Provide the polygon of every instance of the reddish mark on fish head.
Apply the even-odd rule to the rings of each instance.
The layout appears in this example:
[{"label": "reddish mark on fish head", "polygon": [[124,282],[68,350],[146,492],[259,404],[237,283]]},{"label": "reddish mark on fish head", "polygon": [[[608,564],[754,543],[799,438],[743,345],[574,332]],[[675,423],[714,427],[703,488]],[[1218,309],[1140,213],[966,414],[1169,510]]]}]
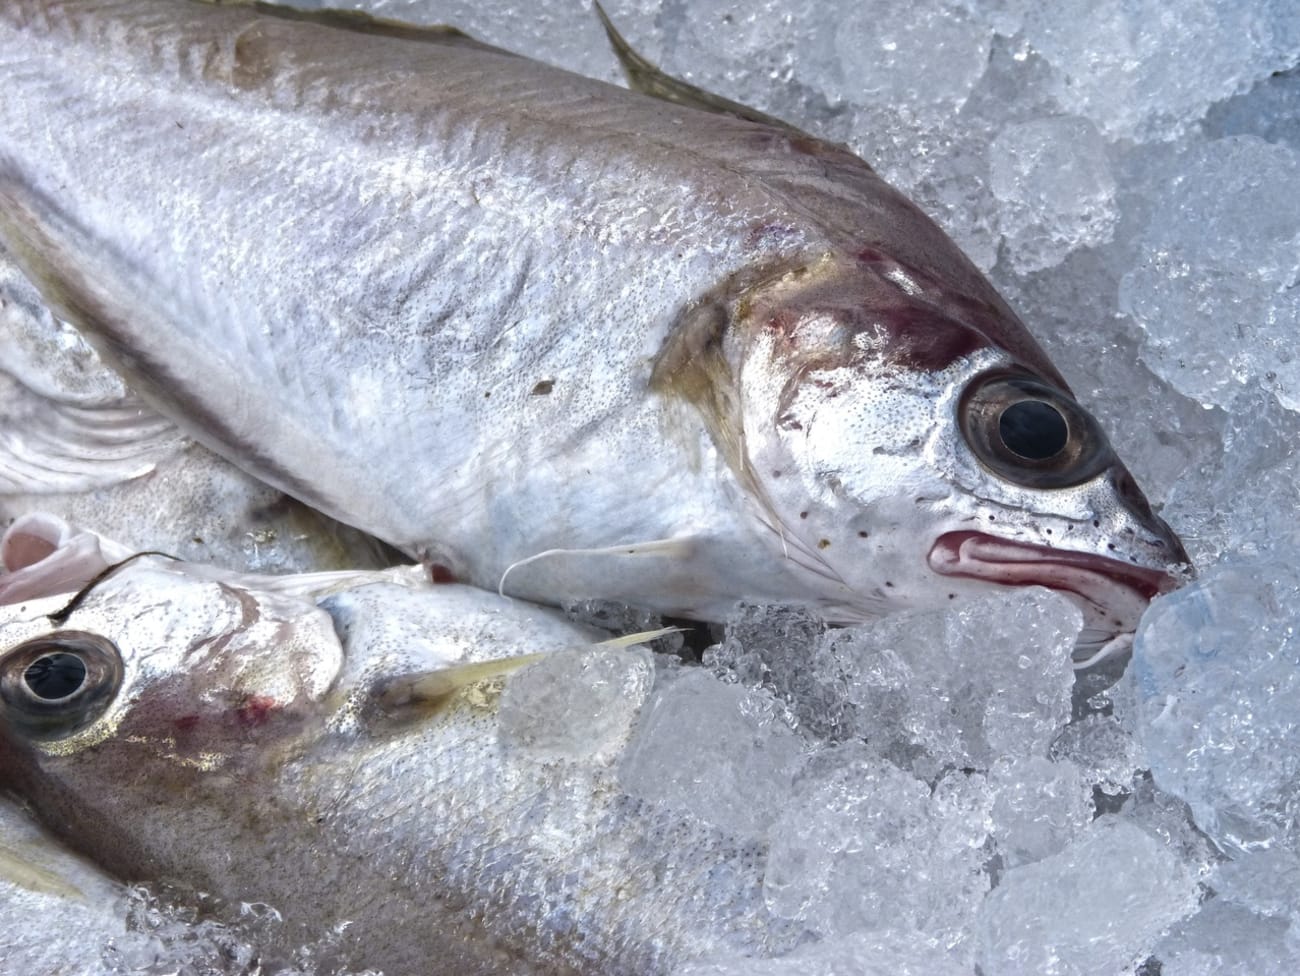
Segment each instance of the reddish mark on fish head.
[{"label": "reddish mark on fish head", "polygon": [[173,720],[173,725],[179,732],[189,732],[196,728],[200,721],[200,716],[196,714],[190,714]]},{"label": "reddish mark on fish head", "polygon": [[238,724],[247,728],[258,727],[267,723],[270,719],[270,712],[277,707],[277,702],[269,696],[249,695],[234,712]]}]

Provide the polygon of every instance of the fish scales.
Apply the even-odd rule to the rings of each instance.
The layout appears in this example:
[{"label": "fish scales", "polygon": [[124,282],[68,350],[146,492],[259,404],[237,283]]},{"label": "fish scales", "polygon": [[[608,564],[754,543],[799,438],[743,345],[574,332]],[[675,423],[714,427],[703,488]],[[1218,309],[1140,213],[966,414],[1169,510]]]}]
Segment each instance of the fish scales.
[{"label": "fish scales", "polygon": [[[1126,629],[1182,552],[1116,463],[1049,497],[991,479],[986,462],[957,441],[965,389],[992,370],[1025,371],[1068,399],[1066,384],[1005,303],[935,225],[852,154],[796,132],[654,100],[445,34],[419,41],[377,36],[240,8],[149,0],[17,1],[0,10],[0,63],[10,81],[0,123],[0,236],[59,313],[80,326],[142,394],[202,442],[278,488],[471,582],[547,601],[598,596],[693,616],[719,618],[737,598],[815,603],[832,619],[853,620],[1025,578],[1024,563],[1051,563],[1035,580],[1073,593],[1095,611],[1094,631]],[[956,534],[992,524],[1010,551]]]}]

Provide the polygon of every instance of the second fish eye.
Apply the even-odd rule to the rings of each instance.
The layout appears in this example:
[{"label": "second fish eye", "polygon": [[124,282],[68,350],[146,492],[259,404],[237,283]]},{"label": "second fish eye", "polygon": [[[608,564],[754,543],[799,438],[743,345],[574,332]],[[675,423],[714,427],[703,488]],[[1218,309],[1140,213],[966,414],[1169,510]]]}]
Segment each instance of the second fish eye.
[{"label": "second fish eye", "polygon": [[120,687],[122,678],[122,662],[117,647],[103,636],[80,631],[59,631],[15,645],[0,657],[0,718],[13,729],[34,739],[49,740],[73,734],[96,720],[108,706]]},{"label": "second fish eye", "polygon": [[1027,373],[1001,372],[977,377],[968,387],[959,405],[959,420],[963,437],[980,463],[993,474],[1021,486],[1042,489],[1068,488],[1092,479],[1115,462],[1108,442],[1095,420],[1063,391]]}]

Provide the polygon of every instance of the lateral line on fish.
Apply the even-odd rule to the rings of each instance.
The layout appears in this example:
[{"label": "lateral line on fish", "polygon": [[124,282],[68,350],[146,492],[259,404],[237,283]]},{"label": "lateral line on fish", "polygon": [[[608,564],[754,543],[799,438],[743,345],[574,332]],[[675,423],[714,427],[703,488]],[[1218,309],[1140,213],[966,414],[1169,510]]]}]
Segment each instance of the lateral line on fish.
[{"label": "lateral line on fish", "polygon": [[576,548],[570,549],[560,548],[548,549],[510,564],[501,575],[497,589],[498,595],[506,599],[512,599],[504,593],[506,580],[510,573],[516,569],[547,557],[563,555],[654,556],[688,556],[692,545],[686,540],[670,538],[639,543],[593,548]]}]

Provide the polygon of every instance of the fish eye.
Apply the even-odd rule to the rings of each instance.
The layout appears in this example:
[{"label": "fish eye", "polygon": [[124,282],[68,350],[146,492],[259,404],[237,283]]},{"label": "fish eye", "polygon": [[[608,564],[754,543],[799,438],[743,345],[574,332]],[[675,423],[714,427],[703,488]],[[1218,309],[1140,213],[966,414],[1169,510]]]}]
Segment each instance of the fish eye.
[{"label": "fish eye", "polygon": [[101,636],[79,631],[59,631],[18,644],[0,656],[0,717],[14,729],[34,739],[49,740],[70,735],[87,726],[101,715],[120,687],[122,676],[121,656],[114,644]]},{"label": "fish eye", "polygon": [[1095,419],[1061,390],[1034,377],[1016,373],[994,373],[978,378],[967,387],[958,410],[962,435],[982,465],[995,474],[1021,486],[1043,489],[1068,488],[1092,479],[1114,463],[1113,451]]}]

